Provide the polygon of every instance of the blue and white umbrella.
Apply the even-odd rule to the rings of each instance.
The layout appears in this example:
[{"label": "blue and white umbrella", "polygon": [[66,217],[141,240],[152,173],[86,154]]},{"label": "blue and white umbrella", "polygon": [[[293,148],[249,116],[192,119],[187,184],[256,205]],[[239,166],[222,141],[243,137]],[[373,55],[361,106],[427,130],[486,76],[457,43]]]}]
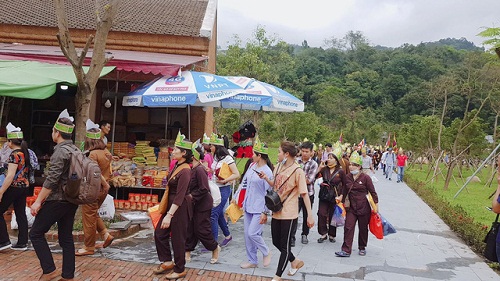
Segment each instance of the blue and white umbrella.
[{"label": "blue and white umbrella", "polygon": [[191,105],[202,105],[208,103],[214,102],[237,95],[243,88],[223,77],[208,73],[189,71],[183,71],[180,76],[162,77],[140,86],[136,89],[123,97],[122,106],[157,107],[175,107]]},{"label": "blue and white umbrella", "polygon": [[237,76],[223,76],[232,82],[244,88],[244,90],[239,92],[238,95],[223,99],[215,103],[212,103],[212,106],[220,106],[224,108],[233,108],[253,110],[274,111],[291,112],[300,111],[304,111],[304,102],[287,92],[273,85],[250,78]]}]

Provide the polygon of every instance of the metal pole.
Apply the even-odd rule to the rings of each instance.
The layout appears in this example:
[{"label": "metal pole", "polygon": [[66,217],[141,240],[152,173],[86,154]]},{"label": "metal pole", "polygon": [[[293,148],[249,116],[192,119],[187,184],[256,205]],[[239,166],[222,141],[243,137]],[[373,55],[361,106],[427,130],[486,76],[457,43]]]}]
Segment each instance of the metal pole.
[{"label": "metal pole", "polygon": [[164,138],[167,139],[168,125],[168,107],[166,107],[166,116],[165,121],[166,119],[165,124],[165,131]]},{"label": "metal pole", "polygon": [[4,96],[2,96],[1,106],[0,111],[0,125],[1,127],[1,123],[3,118],[4,106],[6,97]]},{"label": "metal pole", "polygon": [[189,104],[187,110],[188,108],[188,139],[191,140],[191,134],[190,136],[191,130],[191,117],[190,112],[191,114],[190,110],[190,106]]},{"label": "metal pole", "polygon": [[457,192],[454,196],[453,198],[454,200],[467,185],[472,179],[482,168],[495,154],[498,149],[500,148],[500,144],[499,143],[496,147],[490,154],[480,165],[478,168],[469,178],[464,184]]},{"label": "metal pole", "polygon": [[111,153],[114,154],[114,150],[115,134],[117,107],[117,100],[119,81],[119,73],[117,70],[117,76],[115,86],[114,108],[113,117],[112,131],[111,148]]}]

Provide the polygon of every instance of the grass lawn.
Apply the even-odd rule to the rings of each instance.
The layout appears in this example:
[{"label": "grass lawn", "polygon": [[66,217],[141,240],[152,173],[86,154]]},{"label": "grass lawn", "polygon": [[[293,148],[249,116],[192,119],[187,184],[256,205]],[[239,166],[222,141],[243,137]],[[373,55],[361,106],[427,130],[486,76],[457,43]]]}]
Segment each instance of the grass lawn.
[{"label": "grass lawn", "polygon": [[437,180],[431,186],[430,179],[433,173],[432,171],[426,180],[429,169],[429,165],[414,165],[405,171],[405,177],[410,177],[426,183],[426,188],[432,188],[434,192],[453,205],[459,205],[477,222],[483,225],[490,227],[495,218],[495,214],[485,207],[491,207],[491,199],[487,199],[497,188],[496,176],[490,186],[487,183],[490,177],[491,168],[484,168],[476,175],[481,179],[481,183],[469,183],[465,189],[460,193],[456,199],[452,199],[457,192],[464,184],[468,176],[472,175],[474,171],[462,169],[463,179],[459,176],[458,168],[455,168],[454,174],[457,184],[452,177],[448,190],[443,189],[446,170],[444,165],[440,166],[443,174],[436,177]]}]

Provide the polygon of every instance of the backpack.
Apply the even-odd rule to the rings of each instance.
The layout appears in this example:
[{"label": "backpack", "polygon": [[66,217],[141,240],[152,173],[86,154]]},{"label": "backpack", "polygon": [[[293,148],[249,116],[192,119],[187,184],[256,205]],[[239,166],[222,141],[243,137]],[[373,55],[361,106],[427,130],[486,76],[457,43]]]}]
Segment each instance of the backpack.
[{"label": "backpack", "polygon": [[99,165],[94,161],[87,157],[88,151],[82,152],[75,145],[71,146],[63,146],[70,154],[70,161],[67,184],[63,189],[66,199],[70,202],[78,205],[94,203],[98,201],[99,196],[102,192],[101,181],[101,171]]}]

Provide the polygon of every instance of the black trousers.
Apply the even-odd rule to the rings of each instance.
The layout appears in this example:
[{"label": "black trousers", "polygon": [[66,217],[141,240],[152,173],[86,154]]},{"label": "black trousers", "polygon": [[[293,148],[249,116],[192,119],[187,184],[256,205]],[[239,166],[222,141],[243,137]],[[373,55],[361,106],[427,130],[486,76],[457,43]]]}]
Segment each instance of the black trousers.
[{"label": "black trousers", "polygon": [[[173,250],[175,265],[173,271],[177,273],[182,273],[185,269],[185,257],[187,233],[189,218],[188,211],[186,206],[187,202],[186,201],[176,210],[174,217],[171,218],[171,222],[169,228],[161,229],[161,224],[166,214],[162,215],[158,224],[154,232],[154,238],[158,256],[160,262],[172,261],[172,251]],[[172,242],[172,250],[170,246],[170,239]]]},{"label": "black trousers", "polygon": [[75,266],[75,250],[73,237],[72,233],[75,214],[78,206],[67,201],[46,201],[42,206],[36,217],[33,225],[29,234],[31,240],[44,274],[52,273],[56,268],[51,252],[46,239],[45,235],[53,224],[57,222],[58,228],[58,240],[63,252],[62,273],[62,277],[69,279],[74,278]]},{"label": "black trousers", "polygon": [[20,188],[11,186],[7,189],[2,198],[0,204],[0,243],[4,243],[10,241],[5,220],[3,215],[12,203],[13,204],[14,210],[16,216],[16,220],[18,224],[18,239],[17,244],[28,244],[28,223],[25,209],[26,205],[27,188]]},{"label": "black trousers", "polygon": [[[302,221],[302,231],[301,235],[308,235],[310,230],[308,226],[307,225],[307,218],[308,214],[302,197],[299,197],[298,203],[299,205],[299,214],[302,209],[303,220]],[[292,232],[292,239],[295,240],[295,235],[297,231],[297,225],[296,223],[293,227]],[[314,200],[314,195],[310,195],[311,211]]]},{"label": "black trousers", "polygon": [[280,256],[276,272],[276,276],[281,277],[287,265],[287,261],[292,262],[295,260],[295,257],[291,251],[291,247],[290,245],[292,234],[292,229],[297,226],[297,219],[289,220],[281,220],[273,218],[271,222],[271,228],[272,240],[273,244],[280,252]]},{"label": "black trousers", "polygon": [[333,202],[324,201],[318,200],[319,201],[318,214],[318,233],[323,236],[327,234],[332,237],[336,237],[336,232],[337,228],[334,226],[330,225],[331,219],[333,215],[335,208],[336,204]]},{"label": "black trousers", "polygon": [[186,245],[186,251],[193,251],[197,244],[199,240],[208,251],[214,251],[217,247],[218,243],[214,239],[211,227],[211,209],[205,211],[193,211],[193,217],[188,227]]}]

